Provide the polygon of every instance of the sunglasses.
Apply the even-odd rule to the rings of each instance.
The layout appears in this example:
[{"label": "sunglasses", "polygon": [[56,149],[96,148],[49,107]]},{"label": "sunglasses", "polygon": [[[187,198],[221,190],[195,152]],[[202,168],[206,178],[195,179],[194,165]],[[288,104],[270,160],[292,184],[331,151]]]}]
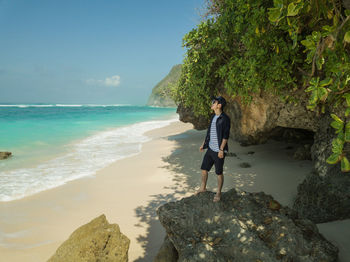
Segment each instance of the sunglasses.
[{"label": "sunglasses", "polygon": [[215,104],[217,101],[218,103],[218,101],[214,99],[213,101],[212,99],[212,104]]}]

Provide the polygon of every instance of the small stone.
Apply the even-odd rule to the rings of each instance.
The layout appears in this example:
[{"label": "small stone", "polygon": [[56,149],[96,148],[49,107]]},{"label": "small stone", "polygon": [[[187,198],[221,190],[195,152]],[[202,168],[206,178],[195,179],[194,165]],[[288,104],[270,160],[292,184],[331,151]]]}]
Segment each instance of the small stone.
[{"label": "small stone", "polygon": [[0,152],[0,160],[6,159],[10,157],[12,154],[11,152]]},{"label": "small stone", "polygon": [[271,200],[270,202],[269,200],[269,209],[277,211],[280,210],[281,206],[282,205],[275,200]]},{"label": "small stone", "polygon": [[242,168],[250,168],[251,166],[249,163],[245,162],[242,163],[241,162],[239,166]]},{"label": "small stone", "polygon": [[268,217],[264,219],[264,224],[267,225],[271,224],[272,222],[272,218],[270,217]]},{"label": "small stone", "polygon": [[225,155],[228,157],[237,157],[237,154],[232,152],[229,152]]}]

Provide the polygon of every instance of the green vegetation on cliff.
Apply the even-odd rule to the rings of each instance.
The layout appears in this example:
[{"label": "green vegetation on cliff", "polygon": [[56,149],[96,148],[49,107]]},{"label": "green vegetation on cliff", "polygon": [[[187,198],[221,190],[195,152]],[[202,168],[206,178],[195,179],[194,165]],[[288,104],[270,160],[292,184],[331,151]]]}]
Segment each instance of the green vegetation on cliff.
[{"label": "green vegetation on cliff", "polygon": [[149,98],[147,105],[154,106],[156,106],[175,107],[176,105],[173,99],[173,96],[174,88],[176,88],[177,84],[181,74],[181,64],[173,66],[173,67],[167,76],[163,79],[153,88],[152,93]]},{"label": "green vegetation on cliff", "polygon": [[297,102],[298,93],[308,92],[310,95],[308,108],[316,113],[324,113],[338,107],[339,116],[332,114],[334,121],[332,125],[336,130],[338,136],[333,142],[333,153],[327,161],[334,164],[341,161],[342,171],[350,171],[350,164],[344,150],[344,144],[350,142],[350,124],[347,120],[350,112],[350,10],[346,10],[340,0],[264,0],[260,1],[250,0],[209,0],[208,11],[204,21],[186,35],[183,40],[183,45],[187,48],[187,52],[175,97],[177,102],[192,108],[197,115],[208,115],[210,97],[219,93],[225,93],[233,98],[239,96],[245,104],[252,100],[253,94],[262,91],[266,91],[281,95],[287,101]]}]

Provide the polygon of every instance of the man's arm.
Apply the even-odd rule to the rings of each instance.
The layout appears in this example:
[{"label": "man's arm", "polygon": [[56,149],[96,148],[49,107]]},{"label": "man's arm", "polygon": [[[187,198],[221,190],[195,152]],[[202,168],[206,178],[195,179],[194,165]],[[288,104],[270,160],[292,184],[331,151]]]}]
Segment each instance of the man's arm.
[{"label": "man's arm", "polygon": [[223,151],[227,143],[228,139],[223,139],[221,145],[219,149],[221,150],[219,151]]},{"label": "man's arm", "polygon": [[219,149],[218,157],[221,158],[225,157],[224,156],[224,149],[227,143],[228,139],[223,139],[221,145]]},{"label": "man's arm", "polygon": [[203,142],[199,149],[200,152],[203,152],[204,151],[203,147],[204,147],[205,142]]}]

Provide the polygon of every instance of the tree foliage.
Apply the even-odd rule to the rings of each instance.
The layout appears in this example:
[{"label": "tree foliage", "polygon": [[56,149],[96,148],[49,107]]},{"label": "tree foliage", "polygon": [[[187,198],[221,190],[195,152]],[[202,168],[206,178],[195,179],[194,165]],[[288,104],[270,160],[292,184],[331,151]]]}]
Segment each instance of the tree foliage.
[{"label": "tree foliage", "polygon": [[225,92],[232,97],[239,96],[245,104],[252,100],[252,95],[263,90],[282,95],[284,99],[296,102],[299,92],[307,92],[309,96],[309,109],[316,112],[323,113],[330,107],[338,107],[345,112],[342,116],[331,115],[335,120],[332,125],[336,130],[338,136],[333,142],[333,153],[327,161],[332,164],[341,161],[342,171],[350,171],[350,165],[346,154],[343,150],[344,144],[350,142],[350,123],[345,121],[350,112],[350,11],[343,8],[340,0],[211,0],[208,4],[208,12],[204,20],[194,29],[184,36],[183,45],[187,50],[179,83],[176,93],[176,100],[193,109],[196,114],[208,115],[209,104],[211,95],[216,95],[223,87]]}]

